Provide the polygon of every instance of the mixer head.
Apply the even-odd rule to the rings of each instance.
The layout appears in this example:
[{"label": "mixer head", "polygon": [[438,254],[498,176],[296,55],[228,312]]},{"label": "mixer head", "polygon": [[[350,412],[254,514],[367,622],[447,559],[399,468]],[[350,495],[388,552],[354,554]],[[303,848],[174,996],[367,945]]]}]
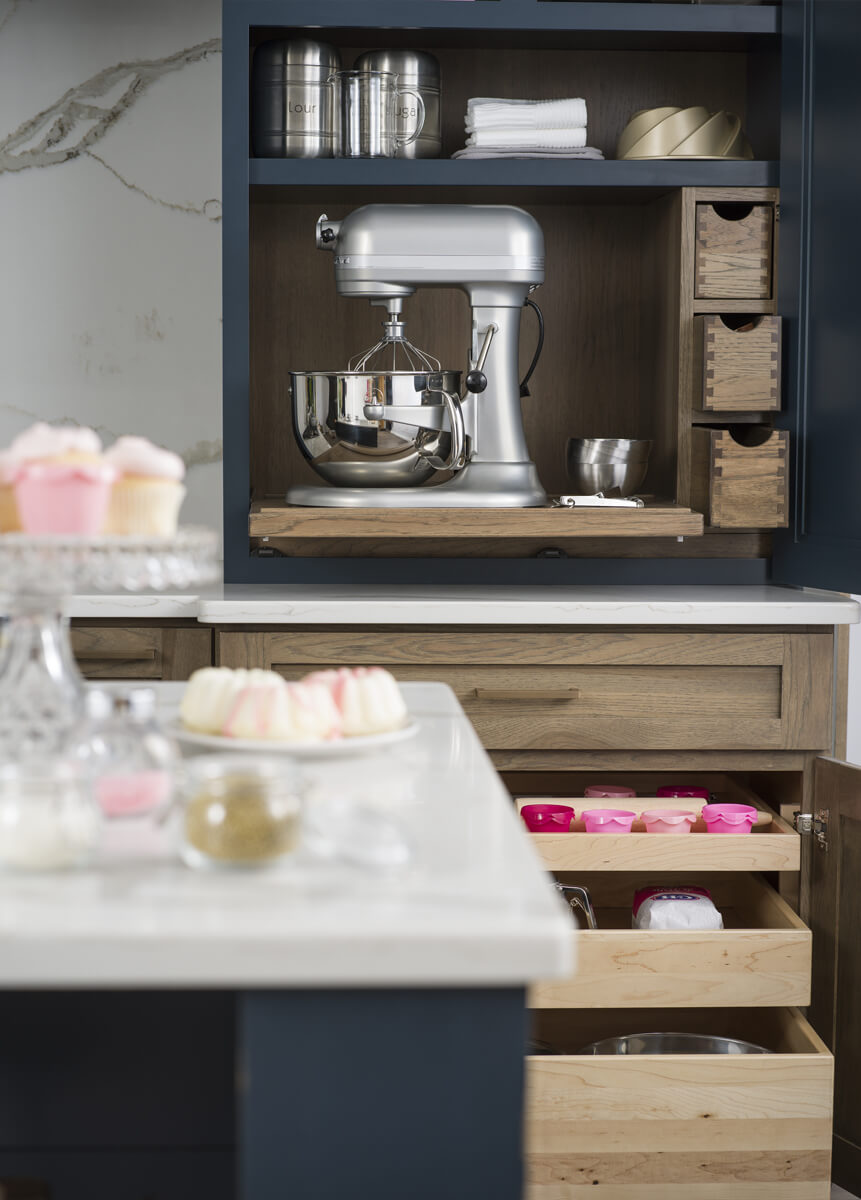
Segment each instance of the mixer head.
[{"label": "mixer head", "polygon": [[384,332],[382,338],[369,349],[349,360],[348,370],[352,372],[374,372],[405,371],[417,373],[440,371],[440,360],[416,347],[406,336],[402,312],[402,297],[392,297],[384,300],[371,301],[372,306],[385,307],[387,311],[387,319],[382,322]]}]

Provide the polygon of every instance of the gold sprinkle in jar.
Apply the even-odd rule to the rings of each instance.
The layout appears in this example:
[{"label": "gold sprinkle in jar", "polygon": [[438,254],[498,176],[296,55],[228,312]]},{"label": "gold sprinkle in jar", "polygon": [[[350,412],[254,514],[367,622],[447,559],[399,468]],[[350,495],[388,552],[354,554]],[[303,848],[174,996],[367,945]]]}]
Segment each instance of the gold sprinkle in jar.
[{"label": "gold sprinkle in jar", "polygon": [[238,755],[206,755],[188,760],[186,765],[182,822],[182,857],[189,866],[196,868],[255,868],[276,864],[295,851],[299,840],[301,811],[304,783],[300,773],[289,759]]}]

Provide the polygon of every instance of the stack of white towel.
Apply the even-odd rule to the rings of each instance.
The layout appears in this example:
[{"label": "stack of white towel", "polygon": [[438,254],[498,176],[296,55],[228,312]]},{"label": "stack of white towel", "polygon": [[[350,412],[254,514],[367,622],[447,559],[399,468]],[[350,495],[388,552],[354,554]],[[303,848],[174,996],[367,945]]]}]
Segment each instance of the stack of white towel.
[{"label": "stack of white towel", "polygon": [[585,100],[577,98],[538,101],[476,97],[468,100],[465,124],[467,135],[466,148],[455,152],[453,158],[576,158],[603,159],[601,151],[587,145],[587,113]]}]

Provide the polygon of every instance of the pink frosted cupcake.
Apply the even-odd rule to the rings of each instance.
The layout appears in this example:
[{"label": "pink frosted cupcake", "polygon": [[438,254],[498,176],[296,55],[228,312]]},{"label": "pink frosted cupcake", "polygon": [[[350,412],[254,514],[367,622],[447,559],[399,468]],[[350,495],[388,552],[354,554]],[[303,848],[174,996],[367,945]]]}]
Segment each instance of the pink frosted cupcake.
[{"label": "pink frosted cupcake", "polygon": [[14,492],[22,530],[29,534],[49,534],[95,536],[103,532],[112,483],[117,471],[102,458],[100,440],[93,430],[82,427],[57,427],[38,423],[15,438],[8,451],[14,464]]},{"label": "pink frosted cupcake", "polygon": [[15,468],[15,461],[9,451],[0,451],[0,533],[16,532],[21,530],[20,520],[14,490]]},{"label": "pink frosted cupcake", "polygon": [[175,535],[179,511],[186,492],[183,482],[185,467],[180,455],[156,446],[143,437],[123,436],[106,452],[105,459],[119,474],[112,490],[105,532],[123,535],[137,534],[158,537]]}]

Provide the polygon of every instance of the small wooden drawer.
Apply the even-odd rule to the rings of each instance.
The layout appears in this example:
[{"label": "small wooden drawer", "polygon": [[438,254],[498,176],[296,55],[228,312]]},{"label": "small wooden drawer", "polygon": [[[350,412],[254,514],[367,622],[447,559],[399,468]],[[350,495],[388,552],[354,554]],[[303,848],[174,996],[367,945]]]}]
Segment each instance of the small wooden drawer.
[{"label": "small wooden drawer", "polygon": [[[629,1200],[829,1200],[830,1182],[833,1059],[824,1043],[797,1009],[757,1010],[711,1010],[581,1013],[545,1012],[537,1015],[535,1036],[565,1053],[534,1056],[527,1059],[526,1156],[526,1200],[554,1200],[597,1195]],[[744,1039],[775,1051],[767,1055],[715,1055],[585,1056],[576,1051],[597,1039],[640,1031],[696,1032]]]},{"label": "small wooden drawer", "polygon": [[722,203],[715,204],[697,203],[696,208],[695,298],[769,299],[773,294],[773,240],[774,206],[770,204]]},{"label": "small wooden drawer", "polygon": [[780,318],[768,315],[733,317],[707,315],[694,318],[696,341],[702,348],[703,373],[701,402],[703,410],[722,412],[773,411],[781,406],[780,381]]},{"label": "small wooden drawer", "polygon": [[198,626],[187,628],[167,626],[122,626],[75,624],[71,631],[72,648],[80,671],[88,679],[169,680],[184,680],[197,668],[212,665],[212,634],[209,629]]},{"label": "small wooden drawer", "polygon": [[[723,931],[671,931],[631,929],[631,906],[635,890],[655,883],[684,885],[691,882],[689,870],[679,877],[664,869],[659,875],[591,874],[576,880],[589,888],[599,928],[575,931],[577,968],[569,979],[538,984],[530,990],[531,1008],[684,1008],[690,1006],[720,1006],[743,1007],[810,1004],[812,934],[780,895],[753,875],[717,876],[707,882],[714,901],[724,917]],[[689,840],[658,837],[654,840]]]},{"label": "small wooden drawer", "polygon": [[720,528],[779,528],[788,525],[788,488],[787,467],[789,436],[787,431],[775,430],[767,432],[764,440],[756,444],[763,433],[751,426],[746,433],[748,444],[743,444],[730,430],[696,428],[692,430],[692,458],[691,499],[693,506],[703,512],[710,526]]},{"label": "small wooden drawer", "polygon": [[[451,685],[487,749],[495,752],[604,750],[823,749],[831,746],[831,676],[833,668],[833,633],[675,631],[538,629],[526,628],[304,630],[296,626],[288,632],[220,632],[217,636],[217,662],[228,667],[266,667],[294,679],[323,666],[383,664],[401,681],[438,681]],[[810,673],[822,682],[814,697],[809,696]]]}]

